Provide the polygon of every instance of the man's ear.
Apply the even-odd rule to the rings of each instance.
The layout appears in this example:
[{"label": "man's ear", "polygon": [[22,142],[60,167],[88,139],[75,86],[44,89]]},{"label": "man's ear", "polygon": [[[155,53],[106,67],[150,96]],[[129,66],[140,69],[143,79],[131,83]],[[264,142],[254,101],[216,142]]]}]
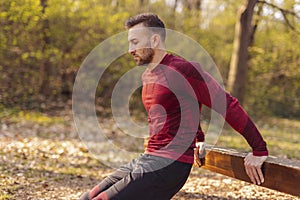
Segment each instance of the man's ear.
[{"label": "man's ear", "polygon": [[158,34],[154,34],[153,36],[152,34],[151,41],[151,47],[154,48],[158,48],[160,44],[160,36]]}]

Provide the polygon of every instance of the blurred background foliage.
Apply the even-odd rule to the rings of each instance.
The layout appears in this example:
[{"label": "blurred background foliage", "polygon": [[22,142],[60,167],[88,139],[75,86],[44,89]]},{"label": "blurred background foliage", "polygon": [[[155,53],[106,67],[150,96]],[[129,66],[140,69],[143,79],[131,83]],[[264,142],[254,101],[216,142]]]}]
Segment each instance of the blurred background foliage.
[{"label": "blurred background foliage", "polygon": [[[242,4],[241,1],[227,0],[98,0],[6,0],[0,2],[0,104],[5,107],[16,107],[22,109],[32,109],[45,110],[70,105],[73,85],[77,71],[84,59],[94,47],[114,34],[124,31],[123,22],[130,16],[143,12],[155,12],[163,19],[167,28],[182,32],[200,43],[212,57],[219,68],[226,87],[233,45],[235,24],[238,10]],[[243,104],[250,114],[258,117],[263,116],[275,116],[291,118],[300,118],[300,25],[297,15],[292,15],[283,16],[278,8],[262,3],[263,8],[260,13],[256,7],[254,18],[258,23],[254,41],[249,50],[250,57],[245,96]],[[110,95],[116,82],[122,74],[136,65],[130,56],[124,55],[113,63],[106,71],[100,82],[97,92],[97,104],[108,108],[110,104]],[[299,14],[300,10],[300,0],[270,0],[266,2]],[[139,98],[132,98],[132,103],[142,110],[142,104],[134,104]],[[290,23],[289,25],[284,17],[288,17]],[[139,96],[138,90],[135,96]]]}]

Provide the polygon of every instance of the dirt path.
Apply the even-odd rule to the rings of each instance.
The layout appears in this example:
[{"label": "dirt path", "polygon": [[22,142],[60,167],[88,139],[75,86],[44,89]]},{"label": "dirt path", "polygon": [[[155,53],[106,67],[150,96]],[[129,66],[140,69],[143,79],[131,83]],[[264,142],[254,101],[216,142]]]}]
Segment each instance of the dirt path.
[{"label": "dirt path", "polygon": [[[59,200],[77,200],[81,193],[89,189],[110,173],[113,170],[104,165],[99,161],[92,157],[78,137],[69,114],[65,114],[63,123],[59,123],[43,125],[38,123],[25,121],[17,122],[12,122],[8,120],[3,120],[0,129],[0,200],[8,199],[19,200]],[[204,199],[216,200],[223,199],[233,200],[242,199],[246,200],[263,199],[300,199],[295,197],[253,185],[200,169],[194,168],[187,182],[180,192],[172,199],[179,200],[191,199],[189,200]]]}]

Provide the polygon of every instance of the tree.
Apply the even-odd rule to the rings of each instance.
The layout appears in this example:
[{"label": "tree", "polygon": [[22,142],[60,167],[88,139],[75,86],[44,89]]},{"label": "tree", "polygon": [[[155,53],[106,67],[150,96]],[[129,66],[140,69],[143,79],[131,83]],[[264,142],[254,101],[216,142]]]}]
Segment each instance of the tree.
[{"label": "tree", "polygon": [[238,15],[235,30],[234,43],[229,73],[228,78],[228,89],[232,94],[234,96],[238,98],[242,104],[245,91],[247,77],[248,61],[249,57],[248,50],[253,38],[252,34],[254,33],[254,28],[252,25],[252,19],[254,11],[254,8],[258,1],[256,0],[245,0],[243,4],[238,13]]},{"label": "tree", "polygon": [[[249,53],[248,48],[253,44],[255,32],[257,28],[258,24],[258,19],[255,24],[252,24],[252,20],[254,13],[255,6],[259,3],[258,16],[262,10],[262,6],[265,5],[276,9],[281,12],[285,22],[288,27],[294,31],[300,33],[295,27],[295,18],[299,19],[299,16],[295,12],[288,9],[284,9],[274,4],[261,0],[245,0],[238,13],[235,29],[234,43],[229,72],[228,79],[228,89],[232,94],[234,96],[238,98],[241,103],[243,103],[247,80],[248,63],[249,59]],[[291,21],[288,17],[288,15],[294,16]],[[292,5],[296,4],[292,1]]]},{"label": "tree", "polygon": [[43,16],[42,25],[42,47],[41,52],[43,56],[43,57],[40,64],[40,66],[39,87],[40,93],[45,95],[48,96],[51,94],[50,89],[50,83],[51,71],[53,67],[50,62],[49,56],[47,55],[49,51],[48,50],[51,40],[50,42],[49,27],[50,29],[49,21],[46,16],[46,10],[48,6],[48,0],[40,0],[40,4],[42,8],[42,18]]},{"label": "tree", "polygon": [[299,24],[299,18],[296,14],[299,10],[299,2],[292,0],[287,0],[281,3],[273,4],[261,0],[258,5],[263,5],[264,9],[260,16],[260,25],[257,30],[255,42],[252,47],[248,48],[251,56],[249,63],[248,80],[246,91],[245,105],[254,110],[259,110],[261,117],[266,115],[285,117],[300,117],[300,71],[299,67],[300,61],[300,52],[299,47],[300,43]]}]

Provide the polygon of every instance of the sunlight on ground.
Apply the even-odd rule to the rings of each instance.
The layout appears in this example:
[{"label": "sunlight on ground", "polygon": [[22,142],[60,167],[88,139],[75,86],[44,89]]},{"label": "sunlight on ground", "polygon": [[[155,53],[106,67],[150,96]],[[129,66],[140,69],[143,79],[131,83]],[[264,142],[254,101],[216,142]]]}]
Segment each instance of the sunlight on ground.
[{"label": "sunlight on ground", "polygon": [[[113,171],[94,157],[88,150],[85,145],[79,138],[74,127],[71,112],[69,111],[60,112],[60,115],[49,115],[37,112],[31,112],[15,110],[2,110],[0,114],[1,125],[0,130],[0,200],[27,199],[77,199],[80,194],[93,186],[110,173]],[[218,199],[254,199],[252,198],[263,199],[271,198],[278,199],[298,199],[288,195],[259,187],[240,181],[200,169],[194,168],[188,181],[181,191],[173,198],[175,200]],[[300,121],[292,120],[271,118],[257,122],[258,126],[267,142],[271,155],[296,159],[300,159],[300,147],[298,143],[300,140]],[[238,149],[244,151],[250,150],[243,137],[231,129],[227,127],[218,139],[217,146],[223,146]],[[130,142],[128,138],[118,130],[115,126],[111,125],[109,121],[105,121],[105,126],[109,139],[117,138],[116,142],[121,145],[128,146],[134,150],[142,152],[141,145],[139,141]],[[109,157],[113,162],[114,156]],[[100,144],[95,143],[95,147]]]}]

